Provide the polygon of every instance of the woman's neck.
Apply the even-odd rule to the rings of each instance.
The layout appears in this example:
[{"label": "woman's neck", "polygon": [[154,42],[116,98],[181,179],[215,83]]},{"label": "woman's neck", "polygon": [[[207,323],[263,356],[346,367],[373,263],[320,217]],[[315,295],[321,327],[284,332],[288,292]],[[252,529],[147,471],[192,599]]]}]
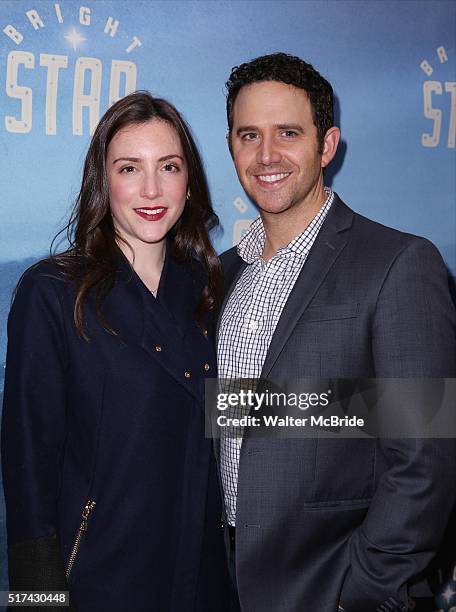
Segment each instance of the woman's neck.
[{"label": "woman's neck", "polygon": [[164,239],[162,242],[154,244],[142,244],[131,249],[122,243],[119,246],[125,256],[132,266],[135,271],[149,290],[156,295],[164,262],[166,250],[166,242]]}]

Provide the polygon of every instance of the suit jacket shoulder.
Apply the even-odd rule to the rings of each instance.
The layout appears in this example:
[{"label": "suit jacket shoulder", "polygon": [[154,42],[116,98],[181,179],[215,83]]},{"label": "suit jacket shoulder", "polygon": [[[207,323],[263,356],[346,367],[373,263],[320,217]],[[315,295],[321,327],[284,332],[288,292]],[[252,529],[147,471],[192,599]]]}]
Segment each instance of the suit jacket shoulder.
[{"label": "suit jacket shoulder", "polygon": [[[330,210],[318,237],[317,242],[327,238],[332,230],[343,232],[351,229],[350,245],[352,254],[357,257],[372,258],[372,263],[390,263],[405,250],[409,248],[416,249],[425,256],[429,256],[442,262],[440,254],[435,246],[427,239],[386,226],[355,212],[350,208],[335,194],[335,200]],[[225,282],[225,292],[229,289],[240,268],[244,262],[237,252],[237,248],[235,245],[220,256]]]},{"label": "suit jacket shoulder", "polygon": [[360,236],[364,236],[364,240],[360,242],[358,248],[361,250],[372,251],[381,248],[383,252],[400,252],[405,249],[416,243],[420,243],[421,247],[432,250],[438,253],[437,248],[426,238],[392,228],[370,219],[358,213],[353,213],[354,218],[353,227],[354,235],[358,240]]}]

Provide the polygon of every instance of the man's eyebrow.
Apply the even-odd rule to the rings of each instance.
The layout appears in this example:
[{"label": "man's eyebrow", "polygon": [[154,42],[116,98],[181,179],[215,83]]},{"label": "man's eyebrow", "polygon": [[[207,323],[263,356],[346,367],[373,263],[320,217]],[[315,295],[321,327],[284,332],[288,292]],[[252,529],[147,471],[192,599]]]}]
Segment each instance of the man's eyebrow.
[{"label": "man's eyebrow", "polygon": [[254,126],[240,126],[236,131],[236,135],[239,135],[244,132],[255,131],[257,131],[258,128]]},{"label": "man's eyebrow", "polygon": [[[278,124],[274,124],[274,128],[280,130],[294,130],[300,133],[304,133],[303,127],[299,124],[293,123],[282,123]],[[236,131],[236,136],[246,132],[254,132],[258,130],[258,126],[252,126],[246,125],[248,126],[240,126]]]},{"label": "man's eyebrow", "polygon": [[284,130],[294,130],[303,133],[304,131],[301,125],[297,124],[290,124],[286,123],[288,124],[279,124],[275,126],[277,129]]},{"label": "man's eyebrow", "polygon": [[[141,162],[141,158],[133,157],[119,157],[113,161],[113,165],[114,164],[120,161],[126,161],[138,163]],[[182,161],[184,161],[184,159],[181,155],[176,153],[177,154],[169,154],[161,157],[156,161],[161,162],[166,161],[170,159],[177,158],[178,158]]]}]

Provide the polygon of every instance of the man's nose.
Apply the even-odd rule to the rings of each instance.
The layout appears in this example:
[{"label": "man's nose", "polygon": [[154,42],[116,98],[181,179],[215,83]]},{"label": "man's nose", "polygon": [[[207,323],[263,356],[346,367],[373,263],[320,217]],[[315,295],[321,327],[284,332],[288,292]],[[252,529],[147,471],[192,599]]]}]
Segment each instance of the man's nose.
[{"label": "man's nose", "polygon": [[269,136],[264,136],[259,147],[257,155],[257,162],[266,165],[274,164],[280,162],[282,157],[278,146],[273,137]]},{"label": "man's nose", "polygon": [[159,195],[160,195],[160,183],[158,178],[155,172],[151,171],[144,171],[142,184],[141,191],[141,196],[148,199],[153,199]]}]

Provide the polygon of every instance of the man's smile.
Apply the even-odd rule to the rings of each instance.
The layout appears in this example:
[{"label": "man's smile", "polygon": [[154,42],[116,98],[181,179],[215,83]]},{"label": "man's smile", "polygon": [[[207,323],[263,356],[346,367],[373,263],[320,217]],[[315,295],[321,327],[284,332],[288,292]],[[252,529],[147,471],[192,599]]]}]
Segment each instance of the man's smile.
[{"label": "man's smile", "polygon": [[261,186],[268,189],[278,186],[281,186],[287,179],[291,174],[291,172],[281,172],[283,173],[267,174],[258,174],[254,175],[256,182]]}]

